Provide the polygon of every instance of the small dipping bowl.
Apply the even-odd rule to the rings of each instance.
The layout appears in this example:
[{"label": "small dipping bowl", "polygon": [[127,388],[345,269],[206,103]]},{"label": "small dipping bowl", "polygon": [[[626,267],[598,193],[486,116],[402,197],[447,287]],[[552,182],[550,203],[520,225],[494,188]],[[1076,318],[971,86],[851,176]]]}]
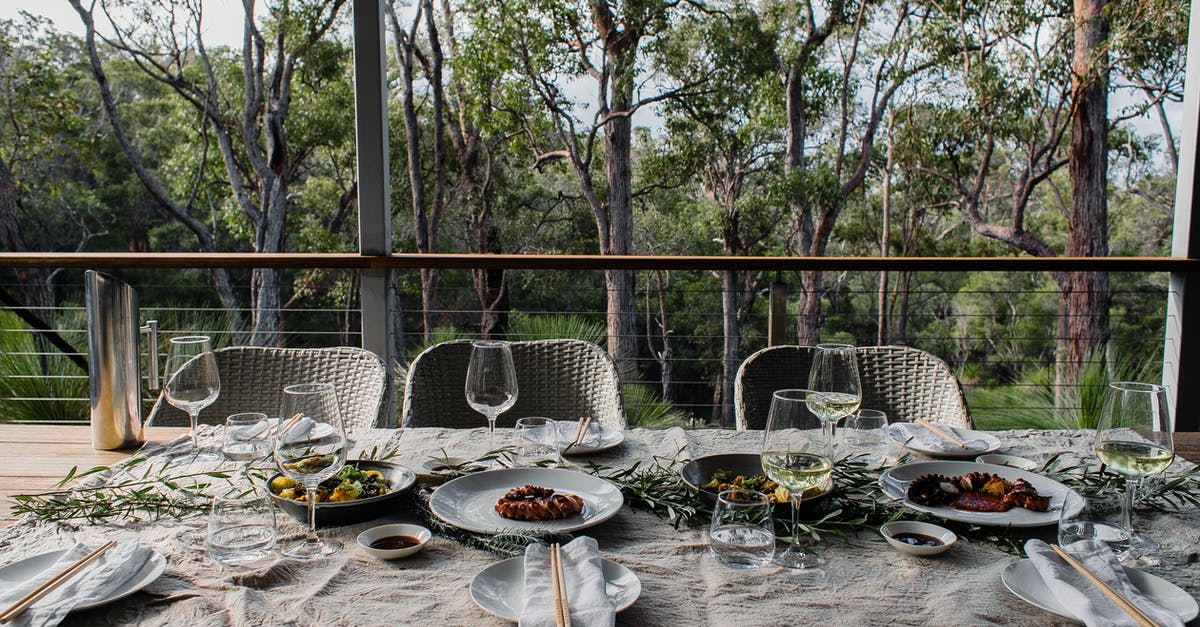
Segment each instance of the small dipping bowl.
[{"label": "small dipping bowl", "polygon": [[[912,521],[894,521],[880,526],[880,532],[890,545],[902,553],[919,556],[932,556],[948,550],[957,540],[957,536],[952,531],[937,525],[929,523]],[[908,534],[912,534],[933,539],[939,543],[935,545],[911,544],[896,538]]]},{"label": "small dipping bowl", "polygon": [[1040,469],[1041,465],[1032,460],[1021,457],[1003,454],[985,454],[977,457],[975,461],[981,463],[1001,465],[1028,471],[1036,471]]},{"label": "small dipping bowl", "polygon": [[[414,554],[422,550],[428,543],[432,536],[431,531],[422,526],[413,524],[385,524],[368,529],[358,535],[357,542],[362,550],[374,557],[383,560],[389,560],[403,558]],[[416,543],[412,545],[398,548],[372,548],[373,544],[390,537],[402,537],[414,539]]]}]

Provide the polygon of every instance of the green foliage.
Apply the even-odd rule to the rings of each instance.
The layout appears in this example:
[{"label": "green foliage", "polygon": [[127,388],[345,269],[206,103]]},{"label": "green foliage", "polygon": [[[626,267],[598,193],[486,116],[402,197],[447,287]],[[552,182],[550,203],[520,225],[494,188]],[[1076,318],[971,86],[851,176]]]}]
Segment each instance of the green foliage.
[{"label": "green foliage", "polygon": [[601,346],[607,341],[607,330],[603,323],[592,321],[578,316],[560,315],[532,315],[522,312],[513,312],[508,329],[508,337],[513,340],[542,340],[568,338],[581,340]]},{"label": "green foliage", "polygon": [[[0,422],[67,421],[87,420],[88,415],[88,384],[87,373],[48,346],[36,343],[31,330],[11,312],[0,310],[0,365],[0,407]],[[44,358],[37,353],[50,352]]]}]

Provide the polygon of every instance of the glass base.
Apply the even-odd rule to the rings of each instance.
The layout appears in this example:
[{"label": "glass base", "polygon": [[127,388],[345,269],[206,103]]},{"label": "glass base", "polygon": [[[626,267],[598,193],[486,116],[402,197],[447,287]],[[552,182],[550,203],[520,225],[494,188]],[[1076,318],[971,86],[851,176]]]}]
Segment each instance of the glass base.
[{"label": "glass base", "polygon": [[1129,540],[1128,549],[1121,558],[1136,558],[1154,555],[1162,550],[1162,545],[1158,542],[1135,531]]},{"label": "glass base", "polygon": [[296,559],[305,560],[328,556],[340,550],[341,544],[334,541],[314,540],[307,539],[286,548],[281,551],[282,555]]},{"label": "glass base", "polygon": [[804,551],[798,547],[792,546],[780,551],[776,552],[773,561],[777,565],[796,570],[806,570],[815,569],[825,562],[820,556],[810,553]]}]

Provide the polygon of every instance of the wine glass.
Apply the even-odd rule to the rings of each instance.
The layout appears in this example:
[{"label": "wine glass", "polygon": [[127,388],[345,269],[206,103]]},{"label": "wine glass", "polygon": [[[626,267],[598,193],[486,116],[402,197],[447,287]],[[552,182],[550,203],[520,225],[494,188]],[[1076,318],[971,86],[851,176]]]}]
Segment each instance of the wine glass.
[{"label": "wine glass", "polygon": [[329,382],[291,385],[284,388],[280,423],[274,449],[274,459],[281,472],[305,488],[309,519],[308,533],[304,540],[281,551],[284,555],[300,559],[311,559],[331,554],[339,548],[336,544],[324,542],[316,533],[315,512],[319,484],[337,473],[344,465],[347,454],[348,444],[333,385]]},{"label": "wine glass", "polygon": [[486,415],[489,426],[489,450],[495,450],[495,424],[499,415],[512,407],[516,402],[518,393],[517,380],[510,344],[504,341],[476,340],[472,342],[472,349],[465,382],[465,393],[468,404],[476,411]]},{"label": "wine glass", "polygon": [[798,513],[805,497],[812,497],[824,492],[831,480],[833,464],[828,452],[829,445],[823,436],[824,414],[822,410],[823,395],[812,390],[788,389],[774,391],[763,441],[761,459],[764,474],[790,491],[792,506],[792,543],[788,548],[775,554],[775,563],[797,570],[812,569],[823,563],[819,556],[805,552],[800,544],[798,529]]},{"label": "wine glass", "polygon": [[1131,523],[1133,501],[1139,479],[1161,472],[1171,465],[1174,457],[1172,434],[1173,427],[1166,400],[1166,388],[1160,385],[1134,382],[1111,382],[1107,390],[1098,422],[1095,440],[1095,452],[1100,461],[1116,472],[1126,477],[1126,486],[1122,508],[1122,525],[1130,534],[1130,555],[1143,555],[1157,551],[1161,547],[1154,540],[1138,535]]},{"label": "wine glass", "polygon": [[823,402],[819,404],[820,414],[828,448],[828,454],[834,455],[836,451],[835,429],[839,420],[857,411],[863,401],[855,347],[849,344],[823,343],[817,345],[809,375],[808,388],[823,395]]},{"label": "wine glass", "polygon": [[197,432],[198,417],[201,410],[211,404],[219,397],[220,381],[215,357],[211,347],[211,339],[207,336],[183,336],[170,339],[165,367],[165,384],[162,389],[167,402],[189,415],[191,442],[196,451],[196,459],[202,461],[214,461],[220,459],[219,455],[201,448]]}]

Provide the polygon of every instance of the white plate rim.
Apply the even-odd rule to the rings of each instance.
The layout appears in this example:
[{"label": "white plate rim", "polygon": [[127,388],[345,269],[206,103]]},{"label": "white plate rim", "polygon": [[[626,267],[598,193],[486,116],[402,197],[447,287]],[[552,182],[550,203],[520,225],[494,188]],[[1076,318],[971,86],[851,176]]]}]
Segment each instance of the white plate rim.
[{"label": "white plate rim", "polygon": [[[1012,467],[966,461],[943,460],[911,463],[889,469],[880,475],[879,482],[885,494],[899,500],[908,508],[934,515],[942,519],[986,526],[1037,527],[1057,524],[1061,513],[1055,510],[1055,503],[1060,507],[1068,494],[1075,494],[1074,490],[1059,482],[1037,473]],[[1010,481],[1021,478],[1037,487],[1040,495],[1051,497],[1051,509],[1046,512],[1034,512],[1015,508],[1007,512],[997,513],[971,512],[956,510],[947,506],[926,507],[909,501],[896,484],[905,480],[893,478],[898,471],[913,471],[913,478],[926,474],[941,474],[949,476],[959,476],[975,471],[994,474]],[[1075,501],[1072,506],[1082,508],[1082,501]],[[1047,493],[1045,486],[1053,487],[1053,493]],[[1021,511],[1029,514],[1015,518]]]},{"label": "white plate rim", "polygon": [[[1020,582],[1035,576],[1039,582],[1043,581],[1030,558],[1024,558],[1008,565],[1002,573],[1001,579],[1006,588],[1013,594],[1029,604],[1056,615],[1071,620],[1080,620],[1067,609],[1058,604],[1052,596],[1047,597],[1035,596]],[[1129,567],[1123,567],[1136,587],[1144,594],[1161,605],[1163,597],[1159,591],[1171,592],[1171,597],[1189,601],[1186,611],[1180,612],[1176,609],[1166,608],[1170,611],[1179,613],[1184,624],[1200,615],[1200,605],[1185,591],[1174,584],[1150,573]]]},{"label": "white plate rim", "polygon": [[[622,430],[612,428],[605,425],[600,425],[601,445],[591,447],[583,446],[571,447],[562,451],[563,456],[568,456],[585,455],[603,451],[619,446],[624,440],[624,434]],[[614,439],[609,440],[610,436]]]},{"label": "white plate rim", "polygon": [[[87,610],[102,606],[125,598],[141,590],[154,581],[158,579],[165,570],[166,560],[164,556],[155,549],[150,548],[151,554],[145,565],[123,586],[114,591],[107,597],[91,602],[83,603],[73,608],[71,612]],[[30,574],[36,574],[47,568],[65,554],[69,549],[60,549],[36,555],[10,563],[0,568],[0,574],[11,569],[19,569],[44,562],[44,565],[36,566],[36,572]]]},{"label": "white plate rim", "polygon": [[[642,587],[640,579],[632,570],[620,563],[606,558],[601,558],[602,566],[605,576],[606,583],[615,580],[617,576],[630,578],[630,583],[637,585],[624,588],[622,590],[633,590],[626,599],[618,604],[619,599],[609,598],[614,604],[615,612],[619,613],[632,606],[640,596]],[[469,594],[478,607],[492,615],[511,622],[519,621],[520,608],[516,608],[516,614],[512,615],[499,613],[497,609],[484,604],[476,595],[476,581],[491,571],[497,571],[511,568],[515,570],[523,571],[524,565],[524,556],[518,556],[496,562],[479,571],[471,580],[469,587]],[[523,594],[523,580],[521,584]]]},{"label": "white plate rim", "polygon": [[973,459],[978,456],[994,453],[1003,446],[999,439],[987,432],[948,425],[939,423],[940,427],[951,429],[955,435],[964,440],[979,439],[984,441],[987,449],[980,449],[957,451],[932,449],[916,446],[917,442],[911,440],[904,440],[898,437],[899,432],[890,428],[886,429],[888,439],[909,450],[936,458],[953,459]]},{"label": "white plate rim", "polygon": [[[624,504],[624,498],[619,488],[605,479],[579,471],[556,468],[530,468],[496,469],[457,477],[436,488],[429,498],[430,511],[441,520],[458,528],[478,533],[499,533],[515,530],[542,530],[566,532],[578,531],[604,522],[616,515]],[[579,520],[568,519],[540,521],[521,521],[502,518],[491,510],[496,520],[486,523],[476,523],[459,516],[453,504],[464,500],[451,501],[447,495],[456,491],[470,493],[470,484],[484,482],[499,482],[506,476],[515,477],[504,482],[505,490],[529,484],[579,493],[584,489],[577,487],[558,487],[573,480],[592,484],[596,491],[610,493],[614,496],[597,504],[585,498],[585,513],[589,506],[598,509],[593,516]],[[496,488],[484,488],[494,492]]]}]

